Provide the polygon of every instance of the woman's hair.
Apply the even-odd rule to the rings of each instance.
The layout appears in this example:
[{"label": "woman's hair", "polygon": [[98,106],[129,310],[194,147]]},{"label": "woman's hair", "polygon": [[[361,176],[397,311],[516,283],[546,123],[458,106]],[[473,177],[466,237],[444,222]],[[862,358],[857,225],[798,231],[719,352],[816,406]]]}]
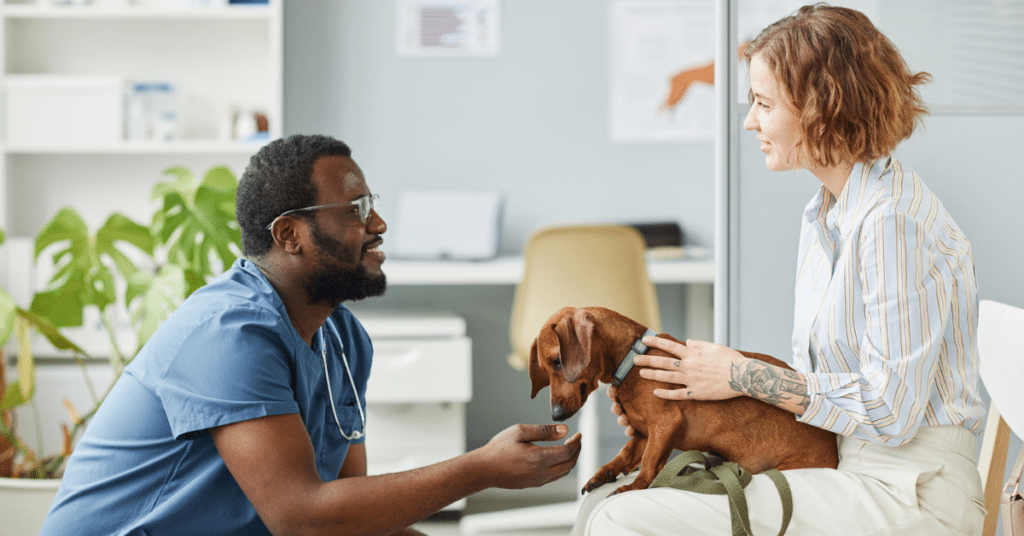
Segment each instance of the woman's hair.
[{"label": "woman's hair", "polygon": [[[236,218],[241,229],[243,252],[248,258],[260,258],[270,251],[273,241],[271,234],[266,228],[274,219],[285,211],[315,205],[317,200],[317,189],[312,180],[313,166],[320,156],[332,156],[351,157],[351,149],[344,143],[326,135],[293,135],[286,138],[273,141],[260,149],[251,159],[240,179],[236,195]],[[299,217],[311,217],[301,213],[295,213]]]},{"label": "woman's hair", "polygon": [[783,98],[788,99],[801,116],[801,144],[816,165],[829,166],[844,162],[862,162],[889,155],[901,141],[909,137],[927,109],[916,87],[932,78],[927,72],[912,73],[895,46],[859,11],[819,3],[800,8],[796,14],[782,19],[763,30],[745,49],[747,63],[758,54],[778,80]]}]

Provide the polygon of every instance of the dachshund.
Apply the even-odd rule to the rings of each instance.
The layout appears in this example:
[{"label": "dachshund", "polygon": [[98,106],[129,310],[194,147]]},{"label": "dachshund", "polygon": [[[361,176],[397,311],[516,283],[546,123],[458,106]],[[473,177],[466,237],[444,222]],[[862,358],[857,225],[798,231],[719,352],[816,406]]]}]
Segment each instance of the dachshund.
[{"label": "dachshund", "polygon": [[[839,463],[835,433],[796,421],[794,414],[759,400],[744,396],[714,401],[660,399],[653,394],[654,388],[672,388],[677,386],[641,377],[637,372],[627,373],[633,357],[648,350],[640,341],[646,335],[656,335],[644,326],[612,310],[599,307],[574,308],[566,306],[546,321],[531,348],[529,367],[533,399],[543,387],[551,387],[551,413],[554,420],[563,421],[575,414],[600,383],[618,383],[617,399],[635,432],[616,457],[599,469],[581,492],[586,493],[641,466],[639,474],[631,484],[617,488],[616,493],[647,488],[665,465],[673,449],[715,453],[754,474],[773,468],[781,470],[800,468],[836,468]],[[744,356],[791,370],[784,362],[763,354],[741,352]],[[650,355],[669,355],[651,347]],[[680,342],[669,335],[659,334],[664,338]]]}]

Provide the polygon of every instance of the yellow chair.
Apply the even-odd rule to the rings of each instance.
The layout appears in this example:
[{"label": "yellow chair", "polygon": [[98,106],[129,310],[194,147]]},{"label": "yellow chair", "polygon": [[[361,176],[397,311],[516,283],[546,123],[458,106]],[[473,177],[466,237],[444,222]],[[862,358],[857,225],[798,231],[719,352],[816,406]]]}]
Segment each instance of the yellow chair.
[{"label": "yellow chair", "polygon": [[524,277],[517,287],[513,301],[510,335],[513,351],[509,361],[516,369],[525,369],[529,356],[530,348],[544,321],[564,306],[601,306],[617,311],[656,331],[660,331],[660,316],[654,286],[647,273],[644,238],[632,227],[610,225],[584,225],[546,228],[536,232],[528,239],[524,255]]},{"label": "yellow chair", "polygon": [[[609,225],[581,225],[544,228],[532,234],[527,241],[524,256],[524,275],[516,290],[513,302],[510,335],[513,351],[508,361],[515,368],[523,371],[528,363],[530,348],[545,320],[564,306],[600,306],[615,310],[659,332],[661,325],[655,290],[647,271],[644,238],[632,227]],[[559,504],[466,516],[459,525],[463,535],[472,535],[493,531],[524,530],[573,525],[579,505],[578,501]],[[598,407],[607,409],[604,394],[594,393],[578,414],[579,430],[583,435],[582,451],[576,468],[578,475],[577,489],[581,489],[600,466],[599,459]]]},{"label": "yellow chair", "polygon": [[987,423],[979,456],[979,467],[984,487],[986,515],[983,536],[995,536],[999,515],[999,504],[1004,485],[1009,442],[1013,432],[1020,436],[1024,430],[1024,406],[1020,399],[1020,388],[1024,381],[1024,309],[984,299],[980,304],[978,332],[977,336],[980,359],[980,375],[991,398]]}]

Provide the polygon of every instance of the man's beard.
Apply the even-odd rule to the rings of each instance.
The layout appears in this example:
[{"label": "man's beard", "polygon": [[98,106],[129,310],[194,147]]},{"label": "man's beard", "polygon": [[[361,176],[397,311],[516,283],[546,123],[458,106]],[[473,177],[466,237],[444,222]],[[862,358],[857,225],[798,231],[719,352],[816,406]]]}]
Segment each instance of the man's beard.
[{"label": "man's beard", "polygon": [[[312,240],[320,252],[320,261],[307,277],[304,286],[308,300],[312,303],[325,303],[335,306],[344,301],[359,300],[369,297],[382,295],[386,289],[386,277],[383,273],[377,274],[370,274],[362,263],[363,251],[356,252],[350,247],[344,245],[332,237],[322,233],[318,225],[314,224],[312,230]],[[354,261],[359,263],[353,271],[342,267]]]}]

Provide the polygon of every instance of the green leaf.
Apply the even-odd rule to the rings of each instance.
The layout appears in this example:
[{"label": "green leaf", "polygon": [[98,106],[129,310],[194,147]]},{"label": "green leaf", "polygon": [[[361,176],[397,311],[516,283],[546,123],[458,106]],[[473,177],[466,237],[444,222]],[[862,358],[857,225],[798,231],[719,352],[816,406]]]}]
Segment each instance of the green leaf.
[{"label": "green leaf", "polygon": [[131,306],[133,324],[137,328],[138,343],[140,347],[149,339],[159,326],[184,300],[195,289],[191,289],[190,279],[195,280],[187,275],[185,269],[173,264],[164,264],[156,275],[140,271],[129,279],[126,300]]},{"label": "green leaf", "polygon": [[[15,318],[15,314],[17,307],[14,300],[4,289],[0,288],[0,347],[4,347],[13,331]],[[0,366],[4,366],[1,362]]]},{"label": "green leaf", "polygon": [[86,357],[90,357],[87,352],[69,339],[68,339],[59,332],[58,328],[45,318],[30,311],[19,308],[17,310],[17,315],[26,320],[34,329],[45,337],[56,348],[62,350],[69,350]]},{"label": "green leaf", "polygon": [[117,244],[121,242],[131,244],[149,256],[153,255],[154,240],[149,228],[135,222],[120,213],[114,213],[107,220],[101,228],[96,232],[96,246],[98,254],[108,256],[115,264],[121,274],[127,277],[137,270],[136,266],[118,249]]},{"label": "green leaf", "polygon": [[[235,220],[234,203],[237,181],[228,168],[219,166],[210,169],[203,178],[202,182],[196,182],[189,170],[179,167],[173,167],[165,170],[165,174],[173,176],[175,180],[159,182],[153,189],[153,199],[161,201],[161,209],[153,216],[153,234],[167,249],[168,261],[198,274],[204,279],[228,267],[237,257],[240,250],[241,234]],[[211,266],[210,258],[216,258],[221,266]]]},{"label": "green leaf", "polygon": [[29,400],[23,397],[20,382],[20,380],[16,380],[6,387],[2,401],[0,401],[0,412],[6,411],[15,408],[28,402]]},{"label": "green leaf", "polygon": [[15,333],[18,340],[18,353],[17,362],[19,389],[24,400],[29,400],[34,396],[35,378],[34,360],[31,349],[29,324],[24,318],[20,317],[15,320]]},{"label": "green leaf", "polygon": [[14,331],[19,343],[19,347],[17,361],[18,379],[6,387],[3,398],[0,402],[0,412],[8,410],[26,403],[31,400],[34,394],[35,380],[34,359],[31,351],[30,342],[29,322],[19,316],[14,319]]},{"label": "green leaf", "polygon": [[83,322],[83,310],[88,300],[86,296],[88,290],[83,277],[69,277],[64,285],[48,290],[39,291],[34,295],[30,306],[30,310],[48,319],[54,324],[62,327],[81,326]]},{"label": "green leaf", "polygon": [[[69,250],[81,251],[87,249],[88,235],[88,229],[78,212],[69,207],[63,207],[54,217],[37,235],[35,245],[35,255],[36,261],[44,249],[51,245],[65,241],[70,242]],[[57,260],[55,255],[55,265]]]},{"label": "green leaf", "polygon": [[237,188],[237,181],[230,169],[224,166],[217,166],[210,169],[204,177],[203,184],[208,187],[230,194],[233,196]]},{"label": "green leaf", "polygon": [[153,240],[147,228],[118,213],[111,215],[95,235],[91,234],[78,212],[66,206],[42,229],[36,239],[35,254],[37,259],[48,248],[55,248],[52,258],[55,273],[44,290],[36,293],[30,307],[31,311],[47,319],[56,327],[82,326],[84,308],[93,304],[102,311],[117,300],[114,273],[115,269],[127,278],[138,269],[123,251],[129,244],[151,256],[153,248]]}]

